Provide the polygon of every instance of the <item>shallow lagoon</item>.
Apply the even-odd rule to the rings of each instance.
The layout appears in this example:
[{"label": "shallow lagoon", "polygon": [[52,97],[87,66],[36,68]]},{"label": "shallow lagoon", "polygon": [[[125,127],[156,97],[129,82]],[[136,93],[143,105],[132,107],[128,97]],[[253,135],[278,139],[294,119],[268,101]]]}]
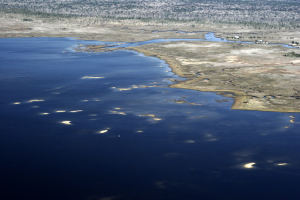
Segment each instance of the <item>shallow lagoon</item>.
[{"label": "shallow lagoon", "polygon": [[[168,88],[171,79],[178,78],[163,61],[134,52],[122,50],[112,52],[96,53],[74,52],[70,47],[80,44],[93,44],[93,41],[77,41],[70,38],[19,38],[15,39],[0,39],[0,54],[1,130],[0,139],[1,155],[1,199],[19,199],[23,198],[42,199],[187,199],[295,199],[299,197],[298,187],[300,171],[299,164],[299,120],[300,114],[230,110],[234,99],[207,92]],[[291,116],[295,117],[295,123],[290,122]]]}]

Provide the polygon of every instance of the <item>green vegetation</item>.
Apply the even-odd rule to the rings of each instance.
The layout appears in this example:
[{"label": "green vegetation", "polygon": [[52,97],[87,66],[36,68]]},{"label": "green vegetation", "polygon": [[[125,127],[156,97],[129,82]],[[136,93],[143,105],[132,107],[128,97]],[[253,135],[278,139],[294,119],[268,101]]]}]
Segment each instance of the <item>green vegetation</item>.
[{"label": "green vegetation", "polygon": [[289,57],[300,57],[300,54],[298,54],[293,51],[291,52],[290,52],[284,55],[284,56]]},{"label": "green vegetation", "polygon": [[25,19],[27,18],[23,19],[23,21],[34,21],[31,19]]},{"label": "green vegetation", "polygon": [[142,0],[103,0],[99,1],[87,0],[70,0],[66,1],[58,0],[28,0],[25,2],[21,0],[0,0],[0,10],[5,12],[23,14],[33,14],[37,16],[45,18],[50,17],[60,17],[64,18],[71,17],[95,17],[103,19],[109,19],[109,18],[122,20],[135,19],[142,20],[146,22],[151,20],[160,23],[161,20],[164,23],[175,23],[184,21],[191,22],[195,22],[195,28],[200,24],[215,24],[219,26],[234,25],[257,28],[286,29],[296,29],[300,27],[300,2],[295,0],[279,0],[275,1],[251,0],[242,1],[238,0],[155,0],[144,1]]}]

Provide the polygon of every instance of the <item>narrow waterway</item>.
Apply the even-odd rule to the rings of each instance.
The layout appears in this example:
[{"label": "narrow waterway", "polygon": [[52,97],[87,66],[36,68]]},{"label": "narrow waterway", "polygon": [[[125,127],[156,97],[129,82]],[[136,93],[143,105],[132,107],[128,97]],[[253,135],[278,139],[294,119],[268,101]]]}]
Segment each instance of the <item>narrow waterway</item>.
[{"label": "narrow waterway", "polygon": [[[157,39],[140,42],[131,42],[127,43],[119,42],[109,42],[89,41],[85,41],[84,44],[104,44],[113,47],[107,47],[110,48],[122,48],[139,46],[149,44],[166,42],[181,41],[201,41],[220,42],[240,43],[251,44],[255,44],[255,42],[248,42],[236,40],[233,41],[222,38],[215,37],[215,33],[211,32],[210,32],[206,34],[205,35],[205,39],[186,39],[180,38],[172,39]],[[295,47],[284,44],[269,43],[264,45],[280,45],[284,47],[291,48],[297,48],[299,47]],[[260,45],[262,44],[258,44],[256,45]]]}]

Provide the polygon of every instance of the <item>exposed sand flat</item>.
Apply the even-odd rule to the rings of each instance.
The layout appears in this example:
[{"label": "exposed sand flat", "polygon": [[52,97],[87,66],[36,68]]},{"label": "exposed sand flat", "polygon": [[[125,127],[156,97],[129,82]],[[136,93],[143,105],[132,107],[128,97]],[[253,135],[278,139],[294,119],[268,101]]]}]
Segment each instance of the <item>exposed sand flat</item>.
[{"label": "exposed sand flat", "polygon": [[231,50],[230,53],[230,54],[245,55],[257,56],[257,54],[265,54],[274,53],[274,50],[272,49],[255,48],[252,48],[250,49],[235,50]]},{"label": "exposed sand flat", "polygon": [[84,110],[76,110],[72,111],[68,111],[72,113],[82,112]]},{"label": "exposed sand flat", "polygon": [[40,113],[40,115],[49,115],[51,113]]},{"label": "exposed sand flat", "polygon": [[111,114],[117,114],[122,115],[126,115],[126,113],[124,112],[114,111],[110,111]]},{"label": "exposed sand flat", "polygon": [[60,123],[67,125],[72,125],[71,121],[63,121]]},{"label": "exposed sand flat", "polygon": [[169,101],[173,101],[174,103],[183,104],[196,105],[201,105],[203,104],[191,103],[184,100],[180,99],[181,100],[166,100]]},{"label": "exposed sand flat", "polygon": [[158,121],[163,120],[160,118],[153,118],[153,120]]},{"label": "exposed sand flat", "polygon": [[81,78],[84,79],[101,79],[106,77],[97,77],[89,76],[85,76]]},{"label": "exposed sand flat", "polygon": [[132,88],[118,88],[119,91],[123,91],[132,90]]},{"label": "exposed sand flat", "polygon": [[34,100],[29,100],[28,103],[37,102],[42,102],[46,100],[40,99],[32,99]]},{"label": "exposed sand flat", "polygon": [[145,117],[150,117],[155,121],[159,121],[163,119],[156,117],[156,115],[154,114],[141,114],[138,116]]},{"label": "exposed sand flat", "polygon": [[[124,91],[140,88],[148,88],[157,87],[161,87],[163,86],[151,85],[153,86],[139,85],[134,85],[130,88],[118,88],[119,91]],[[165,72],[169,72],[171,71],[167,71]],[[114,86],[113,88],[115,88]]]},{"label": "exposed sand flat", "polygon": [[239,62],[238,61],[238,57],[236,56],[227,56],[225,59],[227,63],[241,63]]},{"label": "exposed sand flat", "polygon": [[291,63],[296,63],[294,64],[299,63],[300,63],[300,59],[296,60],[292,60]]},{"label": "exposed sand flat", "polygon": [[193,140],[187,140],[183,142],[189,144],[195,143],[195,141]]},{"label": "exposed sand flat", "polygon": [[285,166],[289,164],[287,163],[279,163],[276,165],[281,166]]},{"label": "exposed sand flat", "polygon": [[146,116],[147,116],[155,118],[157,116],[154,114],[140,114],[142,115],[138,115],[143,117]]},{"label": "exposed sand flat", "polygon": [[108,132],[108,130],[107,130],[102,130],[96,133],[103,134]]},{"label": "exposed sand flat", "polygon": [[254,165],[257,163],[251,162],[253,163],[248,163],[243,165],[244,168],[249,169],[254,168],[253,164]]},{"label": "exposed sand flat", "polygon": [[179,60],[181,64],[184,65],[198,65],[211,63],[212,62],[206,61],[201,61],[201,59],[188,59],[178,58],[178,62]]}]

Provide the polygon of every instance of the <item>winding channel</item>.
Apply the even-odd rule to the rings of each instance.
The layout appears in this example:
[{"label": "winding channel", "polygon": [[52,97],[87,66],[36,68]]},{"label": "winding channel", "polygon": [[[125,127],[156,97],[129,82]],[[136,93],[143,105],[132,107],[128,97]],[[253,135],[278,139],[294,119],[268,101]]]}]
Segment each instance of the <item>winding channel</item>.
[{"label": "winding channel", "polygon": [[[107,47],[108,49],[111,48],[119,48],[134,47],[148,44],[159,43],[167,42],[182,41],[201,41],[220,42],[241,43],[250,44],[255,44],[255,42],[236,41],[227,40],[223,38],[221,38],[215,37],[215,33],[211,32],[210,32],[206,34],[205,35],[205,39],[185,39],[181,38],[175,39],[157,39],[140,42],[132,42],[128,43],[120,42],[101,42],[99,43],[104,43],[107,45],[112,45],[112,47]],[[290,48],[294,48],[299,49],[299,47],[295,47],[288,45],[284,44],[270,43],[266,44],[269,45],[280,45],[284,47]]]}]

